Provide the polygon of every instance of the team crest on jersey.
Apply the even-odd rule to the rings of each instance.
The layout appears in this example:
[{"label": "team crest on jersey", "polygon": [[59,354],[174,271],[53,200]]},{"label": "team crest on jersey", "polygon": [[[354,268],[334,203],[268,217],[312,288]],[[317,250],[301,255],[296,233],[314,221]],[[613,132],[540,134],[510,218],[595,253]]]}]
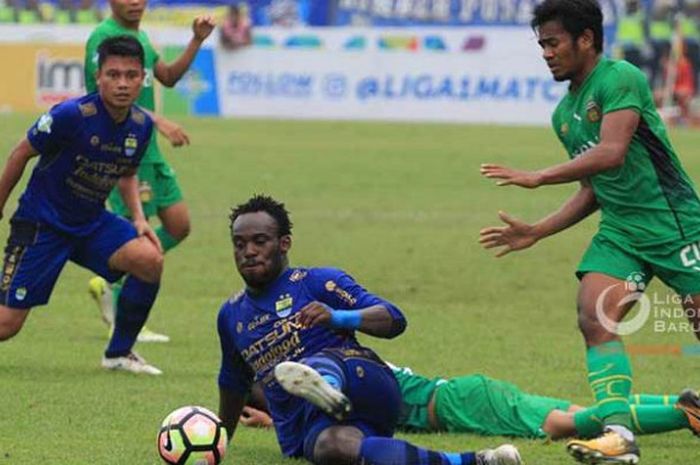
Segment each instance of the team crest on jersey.
[{"label": "team crest on jersey", "polygon": [[51,115],[47,113],[47,114],[42,115],[37,123],[37,131],[42,132],[49,134],[51,133],[51,128],[53,123],[53,119]]},{"label": "team crest on jersey", "polygon": [[295,270],[291,275],[289,278],[290,283],[291,282],[296,282],[300,281],[306,277],[308,273],[306,272],[308,271],[299,270]]},{"label": "team crest on jersey", "polygon": [[601,110],[599,105],[594,101],[592,100],[587,103],[586,108],[586,113],[588,121],[592,123],[596,123],[601,120],[602,116]]},{"label": "team crest on jersey", "polygon": [[145,122],[145,114],[139,111],[133,110],[135,111],[132,111],[131,119],[138,124],[143,125]]},{"label": "team crest on jersey", "polygon": [[138,146],[138,142],[135,136],[136,135],[131,134],[126,138],[124,142],[124,148],[126,156],[129,157],[134,155],[136,151]]},{"label": "team crest on jersey", "polygon": [[240,322],[238,322],[236,326],[236,331],[239,335],[242,332],[243,328],[243,324]]},{"label": "team crest on jersey", "polygon": [[293,298],[288,294],[279,295],[279,299],[275,302],[275,311],[279,318],[283,318],[288,316],[291,314],[293,307]]},{"label": "team crest on jersey", "polygon": [[87,117],[92,116],[97,114],[97,109],[94,103],[87,103],[85,104],[79,105],[79,109],[83,117]]},{"label": "team crest on jersey", "polygon": [[97,135],[93,135],[90,140],[90,144],[94,147],[99,145],[100,141],[99,137]]},{"label": "team crest on jersey", "polygon": [[19,287],[15,292],[15,296],[16,300],[21,301],[22,301],[26,298],[27,294],[27,289],[24,287]]},{"label": "team crest on jersey", "polygon": [[560,132],[562,136],[567,136],[569,132],[569,127],[568,123],[564,122],[561,126],[560,128]]}]

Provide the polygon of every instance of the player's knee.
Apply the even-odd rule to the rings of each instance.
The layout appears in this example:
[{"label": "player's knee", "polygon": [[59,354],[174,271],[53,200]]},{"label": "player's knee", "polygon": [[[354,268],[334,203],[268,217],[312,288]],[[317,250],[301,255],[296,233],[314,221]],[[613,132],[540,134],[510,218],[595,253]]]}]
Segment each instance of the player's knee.
[{"label": "player's knee", "polygon": [[314,462],[319,465],[350,465],[355,464],[359,455],[360,446],[362,438],[362,433],[354,428],[340,427],[332,427],[323,431],[319,436],[314,446]]},{"label": "player's knee", "polygon": [[11,321],[0,321],[0,342],[2,342],[10,339],[19,333],[23,325],[23,320],[21,321],[9,320]]},{"label": "player's knee", "polygon": [[191,231],[191,224],[188,217],[183,223],[178,225],[172,232],[168,231],[179,243],[185,239],[190,235]]},{"label": "player's knee", "polygon": [[145,281],[154,283],[159,282],[163,271],[163,267],[164,259],[162,253],[155,249],[153,249],[143,257],[142,270],[142,277]]},{"label": "player's knee", "polygon": [[579,311],[578,316],[578,325],[579,329],[589,346],[594,345],[614,339],[615,335],[607,331],[605,327],[600,322],[595,311],[591,312],[587,311]]}]

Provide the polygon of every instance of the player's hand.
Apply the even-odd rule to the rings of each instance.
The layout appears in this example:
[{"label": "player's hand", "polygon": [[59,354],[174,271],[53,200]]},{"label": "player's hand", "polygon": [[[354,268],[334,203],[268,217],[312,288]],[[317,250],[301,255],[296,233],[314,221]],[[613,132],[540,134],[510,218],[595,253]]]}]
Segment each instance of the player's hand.
[{"label": "player's hand", "polygon": [[323,303],[317,301],[313,301],[301,309],[299,322],[303,327],[308,328],[313,327],[318,325],[329,326],[331,319],[331,309]]},{"label": "player's hand", "polygon": [[500,179],[495,183],[499,186],[515,185],[526,188],[536,188],[542,185],[542,177],[541,173],[534,171],[525,171],[517,170],[494,164],[481,164],[480,171],[483,176],[493,179]]},{"label": "player's hand", "polygon": [[261,427],[265,428],[273,426],[273,422],[271,417],[264,412],[248,406],[244,406],[242,413],[240,417],[240,422],[244,425],[250,427]]},{"label": "player's hand", "polygon": [[479,241],[484,248],[489,249],[499,247],[503,247],[497,252],[496,257],[501,257],[511,252],[528,248],[535,244],[539,238],[536,234],[533,226],[514,218],[503,212],[499,212],[499,217],[507,226],[483,228],[480,232],[480,237]]},{"label": "player's hand", "polygon": [[179,147],[190,144],[190,140],[188,135],[181,126],[176,123],[161,116],[156,122],[158,131],[165,137],[167,138],[173,147]]},{"label": "player's hand", "polygon": [[195,18],[192,26],[194,38],[199,41],[202,42],[210,35],[216,25],[216,24],[212,16],[208,15],[202,15]]},{"label": "player's hand", "polygon": [[139,219],[134,221],[134,226],[137,232],[139,237],[144,236],[154,244],[161,253],[163,252],[161,243],[157,235],[149,223],[146,219]]}]

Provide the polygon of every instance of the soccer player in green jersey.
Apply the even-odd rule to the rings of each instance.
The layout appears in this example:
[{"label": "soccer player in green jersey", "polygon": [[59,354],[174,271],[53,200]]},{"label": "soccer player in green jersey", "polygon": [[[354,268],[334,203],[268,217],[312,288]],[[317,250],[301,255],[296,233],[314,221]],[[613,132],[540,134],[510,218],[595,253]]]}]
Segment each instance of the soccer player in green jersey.
[{"label": "soccer player in green jersey", "polygon": [[[97,26],[87,41],[85,55],[85,84],[89,93],[96,90],[95,76],[97,60],[97,49],[100,43],[107,38],[125,34],[135,36],[144,47],[146,77],[137,104],[151,112],[158,129],[175,147],[190,143],[187,134],[176,124],[160,116],[155,115],[154,78],[167,87],[173,87],[188,70],[203,42],[211,33],[215,25],[210,16],[196,17],[193,23],[193,36],[183,53],[170,65],[161,59],[144,31],[139,28],[146,6],[146,0],[110,0],[112,15]],[[138,171],[142,206],[147,219],[157,215],[162,224],[155,230],[166,253],[186,238],[190,230],[189,213],[174,172],[163,156],[158,146],[155,130]],[[99,277],[90,280],[90,292],[100,306],[104,321],[112,327],[114,319],[113,310],[121,288],[119,284],[114,285],[111,293],[106,281]],[[110,205],[114,212],[123,216],[128,216],[128,211],[118,192],[113,191],[109,198]],[[139,342],[167,342],[169,337],[151,331],[145,327],[139,335]]]},{"label": "soccer player in green jersey", "polygon": [[627,278],[643,276],[645,282],[656,276],[681,296],[696,333],[700,327],[697,316],[700,299],[700,263],[695,256],[700,238],[700,202],[692,182],[681,166],[655,107],[645,75],[631,64],[602,57],[603,41],[602,12],[596,0],[546,0],[535,8],[532,22],[546,62],[556,81],[570,81],[569,89],[552,116],[553,127],[569,155],[570,161],[536,171],[524,171],[494,164],[482,164],[481,173],[502,186],[510,185],[531,188],[552,184],[580,182],[580,189],[556,212],[533,224],[528,224],[501,213],[505,226],[484,228],[479,241],[487,248],[502,247],[496,256],[530,247],[540,240],[572,226],[600,208],[601,214],[600,226],[577,270],[580,285],[577,302],[580,329],[586,342],[588,378],[605,431],[601,436],[589,441],[573,440],[567,445],[568,451],[580,462],[636,464],[639,460],[639,452],[632,430],[629,397],[632,384],[632,372],[629,359],[616,329],[635,302],[639,287]]},{"label": "soccer player in green jersey", "polygon": [[[522,391],[513,384],[478,374],[461,376],[447,379],[440,377],[429,378],[413,372],[410,368],[389,365],[398,383],[401,395],[401,411],[397,427],[407,432],[434,432],[443,431],[478,434],[486,436],[497,435],[538,439],[550,438],[557,439],[574,436],[592,437],[601,433],[603,427],[596,407],[584,408],[566,400],[530,394]],[[689,428],[696,435],[700,433],[700,399],[695,391],[686,388],[680,396],[639,394],[629,397],[634,431],[640,434],[653,434]],[[240,420],[246,426],[272,427],[272,420],[266,412],[265,400],[260,386],[254,387]]]}]

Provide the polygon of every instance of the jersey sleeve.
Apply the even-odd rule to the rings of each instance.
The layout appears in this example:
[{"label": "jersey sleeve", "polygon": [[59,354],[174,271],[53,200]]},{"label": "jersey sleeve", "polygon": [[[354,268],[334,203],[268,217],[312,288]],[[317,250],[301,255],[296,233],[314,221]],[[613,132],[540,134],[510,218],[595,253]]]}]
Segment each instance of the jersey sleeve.
[{"label": "jersey sleeve", "polygon": [[40,116],[38,120],[31,126],[27,133],[27,138],[32,147],[44,157],[52,157],[58,154],[63,147],[70,143],[71,139],[80,126],[82,122],[79,111],[75,102],[70,101],[55,106],[48,112]]},{"label": "jersey sleeve", "polygon": [[643,104],[642,95],[644,90],[643,86],[647,85],[645,80],[640,82],[639,75],[640,71],[632,65],[623,62],[619,62],[610,70],[602,81],[599,90],[600,104],[602,108],[602,113],[605,114],[625,109],[632,109],[639,113],[642,112]]},{"label": "jersey sleeve", "polygon": [[97,51],[100,44],[107,37],[103,34],[95,31],[89,38],[86,44],[84,62],[84,78],[86,91],[89,93],[95,92],[97,88],[95,75],[98,68],[98,56]]},{"label": "jersey sleeve", "polygon": [[244,395],[250,391],[253,381],[253,375],[252,371],[245,362],[235,346],[232,334],[227,324],[227,305],[225,304],[219,312],[217,324],[222,356],[220,369],[218,379],[218,383],[221,388],[233,391]]},{"label": "jersey sleeve", "polygon": [[310,290],[315,299],[337,310],[360,310],[375,305],[380,305],[386,308],[394,320],[394,324],[400,333],[406,326],[406,320],[400,309],[392,303],[369,292],[359,284],[349,275],[342,270],[330,268],[317,268],[310,271]]}]

